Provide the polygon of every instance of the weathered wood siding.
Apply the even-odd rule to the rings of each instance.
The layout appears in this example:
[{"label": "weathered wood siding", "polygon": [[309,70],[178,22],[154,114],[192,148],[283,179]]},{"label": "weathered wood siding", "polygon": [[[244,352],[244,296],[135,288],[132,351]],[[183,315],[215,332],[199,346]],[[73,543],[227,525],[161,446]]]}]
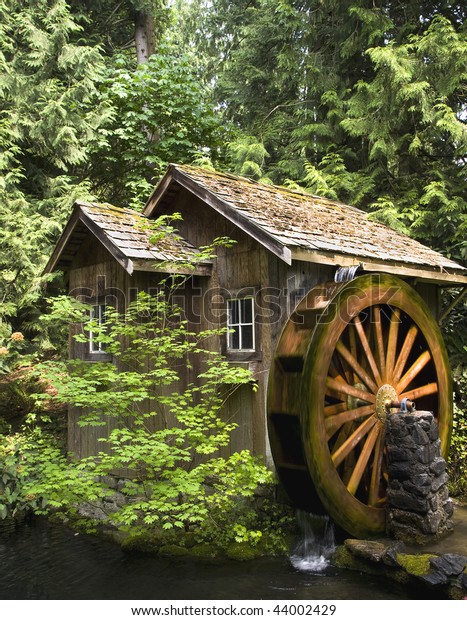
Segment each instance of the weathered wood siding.
[{"label": "weathered wood siding", "polygon": [[[221,452],[225,456],[246,449],[265,458],[266,462],[272,466],[267,433],[266,408],[266,397],[269,369],[279,335],[288,317],[300,299],[316,284],[334,279],[335,267],[298,261],[289,266],[224,217],[187,191],[180,191],[171,205],[171,212],[181,212],[183,220],[177,224],[182,236],[197,247],[208,245],[215,237],[227,237],[236,242],[231,248],[218,247],[211,277],[194,276],[178,294],[176,301],[185,308],[185,312],[193,327],[200,330],[226,326],[226,304],[229,296],[253,295],[255,299],[257,350],[252,353],[227,351],[227,336],[212,339],[210,346],[225,353],[232,364],[239,364],[253,371],[257,386],[256,392],[248,385],[237,390],[227,402],[223,412],[224,418],[237,424],[228,447]],[[137,291],[155,289],[161,276],[155,273],[135,272],[131,277],[90,233],[73,263],[69,273],[69,287],[72,294],[86,301],[105,299],[123,312],[128,301],[135,298]],[[82,428],[77,425],[79,413],[71,408],[69,416],[69,447],[72,452],[82,457],[94,454],[104,447],[98,438],[105,437],[113,423],[109,420],[103,428]],[[436,286],[431,285],[419,285],[419,291],[435,314],[437,310]],[[183,373],[183,383],[193,381],[199,372],[202,361],[194,360],[193,368]],[[86,347],[70,340],[71,356],[86,359]],[[72,336],[82,326],[73,326],[70,332]],[[154,429],[159,428],[160,420],[154,418]],[[147,403],[148,412],[153,404]]]}]

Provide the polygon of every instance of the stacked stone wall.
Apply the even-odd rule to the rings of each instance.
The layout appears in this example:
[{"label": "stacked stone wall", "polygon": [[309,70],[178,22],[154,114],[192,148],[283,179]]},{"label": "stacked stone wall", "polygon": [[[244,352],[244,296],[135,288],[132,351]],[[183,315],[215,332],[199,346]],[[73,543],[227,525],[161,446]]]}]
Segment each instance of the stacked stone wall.
[{"label": "stacked stone wall", "polygon": [[442,455],[437,425],[432,412],[402,412],[390,414],[387,420],[387,434],[386,439],[389,481],[388,486],[387,534],[399,540],[423,544],[446,534],[452,530],[453,503],[450,499],[447,484],[446,463]]}]

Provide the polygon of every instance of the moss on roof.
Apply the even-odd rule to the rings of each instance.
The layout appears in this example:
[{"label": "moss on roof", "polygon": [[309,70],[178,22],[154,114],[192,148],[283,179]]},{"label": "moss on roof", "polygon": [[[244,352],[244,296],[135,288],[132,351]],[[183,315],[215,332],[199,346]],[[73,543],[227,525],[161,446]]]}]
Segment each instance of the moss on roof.
[{"label": "moss on roof", "polygon": [[436,268],[442,271],[448,269],[463,270],[462,266],[411,238],[371,219],[366,212],[340,202],[298,191],[254,181],[246,178],[185,165],[173,165],[168,169],[178,171],[214,195],[278,241],[292,250],[318,251],[358,257],[364,259],[405,263]]}]

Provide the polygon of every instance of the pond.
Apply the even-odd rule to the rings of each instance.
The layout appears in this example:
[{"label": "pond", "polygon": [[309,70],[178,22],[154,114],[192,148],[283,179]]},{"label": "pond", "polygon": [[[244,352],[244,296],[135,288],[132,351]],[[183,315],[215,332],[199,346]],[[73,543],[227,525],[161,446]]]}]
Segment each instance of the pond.
[{"label": "pond", "polygon": [[328,567],[320,573],[305,572],[293,567],[288,558],[266,558],[249,562],[188,560],[180,558],[163,558],[125,553],[114,543],[95,537],[77,533],[65,527],[42,520],[35,520],[15,526],[0,523],[0,599],[7,600],[185,600],[307,600],[354,599],[361,600],[384,599],[414,599],[426,597],[426,592],[409,592],[397,584],[354,572]]}]

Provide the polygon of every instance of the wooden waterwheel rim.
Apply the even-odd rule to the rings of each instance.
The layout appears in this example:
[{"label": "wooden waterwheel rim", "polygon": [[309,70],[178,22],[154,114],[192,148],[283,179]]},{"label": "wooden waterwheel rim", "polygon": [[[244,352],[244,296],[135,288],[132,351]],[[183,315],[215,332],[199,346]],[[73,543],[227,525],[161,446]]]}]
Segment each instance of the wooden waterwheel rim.
[{"label": "wooden waterwheel rim", "polygon": [[285,423],[279,429],[276,420],[286,413],[299,424],[303,467],[308,471],[312,483],[302,491],[317,495],[324,509],[345,530],[355,536],[374,536],[384,532],[386,485],[384,439],[388,402],[408,398],[416,401],[418,409],[432,410],[437,418],[443,455],[448,453],[452,422],[452,389],[448,359],[439,329],[427,306],[416,292],[403,281],[390,275],[363,275],[344,284],[330,283],[316,287],[301,301],[283,331],[277,347],[269,385],[268,412],[272,449],[280,477],[290,480],[284,473],[294,463],[284,463],[285,446],[280,435]]}]

